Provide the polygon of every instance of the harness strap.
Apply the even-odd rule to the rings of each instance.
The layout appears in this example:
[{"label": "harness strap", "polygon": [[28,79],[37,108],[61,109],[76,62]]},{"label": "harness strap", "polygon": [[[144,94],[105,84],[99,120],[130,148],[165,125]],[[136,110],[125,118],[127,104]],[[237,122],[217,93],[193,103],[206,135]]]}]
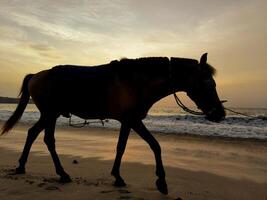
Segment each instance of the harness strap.
[{"label": "harness strap", "polygon": [[[85,126],[91,124],[89,123],[94,123],[92,122],[87,121],[89,120],[84,120],[84,122],[82,123],[77,123],[73,124],[71,118],[72,118],[72,114],[70,114],[69,121],[69,126],[76,128],[81,128]],[[100,119],[101,122],[103,126],[105,125],[104,122],[104,120]],[[107,121],[105,120],[105,122],[109,122]],[[94,122],[97,123],[99,122]]]}]

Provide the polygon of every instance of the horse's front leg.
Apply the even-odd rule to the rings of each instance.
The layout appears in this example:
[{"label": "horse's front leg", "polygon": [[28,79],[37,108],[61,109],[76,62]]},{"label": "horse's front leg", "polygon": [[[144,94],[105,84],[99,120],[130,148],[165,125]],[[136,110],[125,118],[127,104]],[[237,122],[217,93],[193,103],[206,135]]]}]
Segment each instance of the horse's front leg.
[{"label": "horse's front leg", "polygon": [[113,167],[111,173],[115,178],[114,186],[120,186],[118,187],[126,186],[126,185],[123,179],[120,175],[120,170],[121,160],[124,153],[128,138],[130,132],[130,128],[127,123],[122,123],[119,136],[119,140],[118,140],[116,156]]},{"label": "horse's front leg", "polygon": [[147,129],[143,123],[142,121],[137,121],[139,122],[134,123],[132,128],[136,131],[139,136],[147,142],[154,153],[156,162],[156,175],[158,176],[158,180],[156,181],[156,185],[159,191],[164,194],[168,194],[168,190],[165,178],[165,173],[161,157],[161,148],[158,142],[157,141]]}]

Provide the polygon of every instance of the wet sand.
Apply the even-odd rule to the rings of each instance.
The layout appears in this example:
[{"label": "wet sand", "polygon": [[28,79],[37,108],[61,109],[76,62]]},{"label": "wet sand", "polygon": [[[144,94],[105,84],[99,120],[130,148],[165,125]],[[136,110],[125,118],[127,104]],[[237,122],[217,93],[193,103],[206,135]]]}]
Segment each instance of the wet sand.
[{"label": "wet sand", "polygon": [[[166,175],[169,191],[167,196],[161,194],[156,190],[155,183],[156,178],[155,173],[154,156],[146,143],[139,138],[134,132],[131,133],[123,159],[121,169],[121,174],[127,183],[127,187],[117,188],[113,186],[113,178],[110,173],[115,155],[118,131],[101,128],[86,128],[80,129],[65,127],[56,127],[57,150],[65,170],[71,175],[73,182],[63,185],[58,182],[58,177],[55,172],[54,167],[43,140],[43,132],[34,144],[29,158],[25,175],[9,175],[10,170],[15,167],[26,138],[27,126],[19,124],[10,134],[0,138],[0,149],[1,153],[0,166],[0,199],[63,199],[140,199],[176,199],[181,198],[185,200],[212,200],[216,199],[229,200],[235,199],[240,200],[267,200],[267,141],[238,140],[185,136],[177,136],[170,134],[153,134],[161,144],[163,161],[165,165]],[[77,160],[78,164],[73,164],[73,160]]]}]

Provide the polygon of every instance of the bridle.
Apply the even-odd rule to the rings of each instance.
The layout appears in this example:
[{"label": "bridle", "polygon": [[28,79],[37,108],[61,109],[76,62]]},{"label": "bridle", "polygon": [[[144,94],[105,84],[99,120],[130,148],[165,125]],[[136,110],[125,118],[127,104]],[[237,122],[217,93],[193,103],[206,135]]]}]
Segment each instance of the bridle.
[{"label": "bridle", "polygon": [[[182,108],[184,111],[194,115],[206,115],[203,112],[195,111],[191,109],[184,105],[178,96],[177,96],[175,91],[174,90],[173,83],[172,72],[171,59],[169,59],[169,77],[170,87],[172,91],[174,98],[178,106]],[[235,111],[231,109],[227,108],[224,105],[224,109],[236,114],[251,118],[254,118],[255,116],[250,115],[243,113]],[[221,100],[221,102],[222,104],[227,102],[227,100]]]}]

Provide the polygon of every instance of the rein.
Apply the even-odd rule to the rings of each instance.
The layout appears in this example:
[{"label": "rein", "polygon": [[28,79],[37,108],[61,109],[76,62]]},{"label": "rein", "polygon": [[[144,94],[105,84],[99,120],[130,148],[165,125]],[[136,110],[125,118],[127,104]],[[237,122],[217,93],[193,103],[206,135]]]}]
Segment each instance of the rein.
[{"label": "rein", "polygon": [[224,109],[236,114],[240,115],[251,118],[255,118],[255,116],[250,115],[238,112],[228,108],[224,107]]},{"label": "rein", "polygon": [[[177,105],[181,107],[184,111],[194,115],[204,115],[204,113],[202,112],[200,112],[192,110],[185,106],[176,94],[177,93],[173,93],[175,101],[176,101]],[[224,107],[224,109],[236,114],[251,118],[255,118],[255,116],[249,115],[244,113],[238,112],[228,108]],[[226,101],[228,100],[224,100],[220,102],[225,103],[228,102]]]},{"label": "rein", "polygon": [[194,115],[204,115],[204,113],[202,112],[200,112],[192,110],[185,106],[176,94],[177,93],[172,94],[174,95],[174,98],[178,106],[179,106],[185,111]]}]

